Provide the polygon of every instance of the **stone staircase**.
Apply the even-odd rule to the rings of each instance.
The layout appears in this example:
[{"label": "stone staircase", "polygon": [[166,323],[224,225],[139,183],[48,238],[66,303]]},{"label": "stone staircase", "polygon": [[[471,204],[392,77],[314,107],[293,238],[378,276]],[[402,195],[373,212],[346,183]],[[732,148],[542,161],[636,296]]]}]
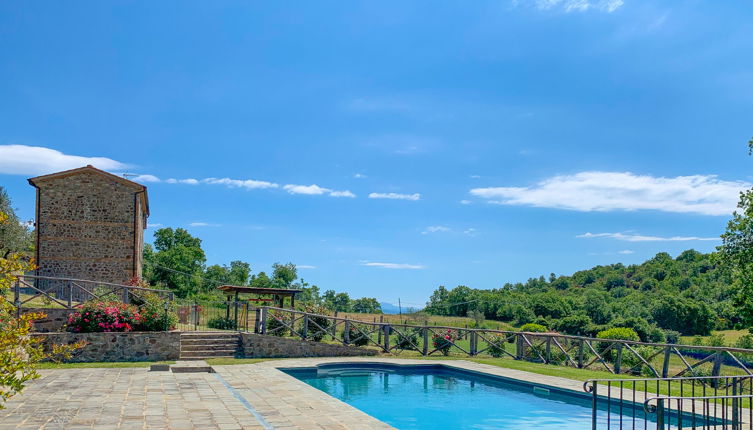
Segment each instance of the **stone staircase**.
[{"label": "stone staircase", "polygon": [[239,334],[232,332],[186,332],[181,333],[180,344],[180,360],[199,360],[209,358],[230,358],[239,357],[241,344]]}]

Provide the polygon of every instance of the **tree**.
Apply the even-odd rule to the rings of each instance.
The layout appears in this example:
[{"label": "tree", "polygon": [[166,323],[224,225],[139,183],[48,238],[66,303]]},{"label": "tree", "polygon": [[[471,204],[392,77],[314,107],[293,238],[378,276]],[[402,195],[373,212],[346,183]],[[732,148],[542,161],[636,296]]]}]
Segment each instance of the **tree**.
[{"label": "tree", "polygon": [[281,288],[290,289],[297,276],[297,270],[295,264],[291,263],[284,264],[274,263],[273,266],[273,271],[272,282],[275,288]]},{"label": "tree", "polygon": [[340,312],[348,312],[351,310],[350,307],[351,301],[349,295],[346,293],[337,293],[333,290],[326,290],[322,296],[323,306],[333,311]]},{"label": "tree", "polygon": [[[718,247],[720,261],[723,265],[731,270],[735,289],[735,302],[739,309],[739,314],[746,325],[753,326],[753,189],[741,192],[737,208],[728,224],[725,233],[721,235],[722,245]],[[748,143],[749,155],[753,155],[753,137]]]},{"label": "tree", "polygon": [[737,211],[735,211],[732,218],[728,223],[726,231],[722,236],[722,245],[718,247],[720,262],[731,270],[735,289],[735,301],[743,321],[749,326],[753,326],[753,189],[741,193]]},{"label": "tree", "polygon": [[4,188],[0,185],[0,212],[4,213],[5,221],[0,224],[0,257],[7,258],[13,253],[30,254],[33,248],[33,235],[27,226],[21,223],[12,207],[11,201]]},{"label": "tree", "polygon": [[352,301],[350,307],[352,312],[361,313],[373,313],[382,314],[381,304],[374,298],[365,298],[356,299]]},{"label": "tree", "polygon": [[258,275],[252,275],[250,281],[250,286],[257,288],[272,288],[273,286],[272,280],[268,276],[265,272],[261,271]]},{"label": "tree", "polygon": [[150,246],[145,246],[144,255],[144,260],[149,269],[145,274],[150,284],[167,287],[175,291],[177,296],[183,298],[199,292],[202,286],[207,284],[202,280],[204,265],[206,259],[205,254],[201,246],[201,239],[192,236],[184,229],[161,228],[154,233],[154,249]]}]

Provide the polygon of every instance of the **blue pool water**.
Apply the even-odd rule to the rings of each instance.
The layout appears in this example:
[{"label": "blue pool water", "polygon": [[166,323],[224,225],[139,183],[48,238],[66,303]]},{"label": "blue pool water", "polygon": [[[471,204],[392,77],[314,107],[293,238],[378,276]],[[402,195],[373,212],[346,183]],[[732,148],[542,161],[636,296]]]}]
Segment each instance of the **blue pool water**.
[{"label": "blue pool water", "polygon": [[[459,370],[439,365],[399,366],[384,364],[352,364],[323,365],[313,369],[281,369],[294,377],[339,399],[399,429],[506,429],[579,430],[591,428],[592,413],[590,396],[546,386],[537,386],[528,383]],[[607,411],[598,411],[600,428],[606,428]],[[613,411],[609,416],[613,424],[619,423],[619,414]],[[626,405],[623,413],[630,416],[632,428],[632,409]],[[644,428],[644,420],[637,418],[635,428]],[[642,405],[637,405],[636,416],[643,417]],[[655,428],[656,423],[648,423],[648,428]]]}]

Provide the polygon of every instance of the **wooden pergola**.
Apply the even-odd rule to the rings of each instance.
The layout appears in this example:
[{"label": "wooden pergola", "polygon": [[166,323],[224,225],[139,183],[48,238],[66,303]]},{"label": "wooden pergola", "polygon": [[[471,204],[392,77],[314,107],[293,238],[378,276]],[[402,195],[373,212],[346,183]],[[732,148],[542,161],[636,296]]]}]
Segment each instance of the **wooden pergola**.
[{"label": "wooden pergola", "polygon": [[[293,309],[295,305],[295,296],[303,291],[296,289],[268,288],[261,288],[244,286],[226,285],[216,287],[228,296],[228,302],[232,299],[236,302],[243,300],[255,302],[269,303],[273,306],[284,308],[286,298],[290,298],[290,308]],[[251,294],[256,296],[255,298],[241,299],[238,296],[242,294]]]}]

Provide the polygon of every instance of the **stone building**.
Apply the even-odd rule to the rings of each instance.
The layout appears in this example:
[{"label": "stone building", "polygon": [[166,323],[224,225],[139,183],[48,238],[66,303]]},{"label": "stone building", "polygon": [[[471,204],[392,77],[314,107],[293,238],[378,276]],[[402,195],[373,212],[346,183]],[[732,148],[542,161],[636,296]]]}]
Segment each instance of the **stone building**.
[{"label": "stone building", "polygon": [[134,276],[142,276],[142,262],[143,234],[149,212],[146,186],[89,166],[32,178],[27,181],[36,188],[36,258],[38,275],[82,279],[123,284]]}]

